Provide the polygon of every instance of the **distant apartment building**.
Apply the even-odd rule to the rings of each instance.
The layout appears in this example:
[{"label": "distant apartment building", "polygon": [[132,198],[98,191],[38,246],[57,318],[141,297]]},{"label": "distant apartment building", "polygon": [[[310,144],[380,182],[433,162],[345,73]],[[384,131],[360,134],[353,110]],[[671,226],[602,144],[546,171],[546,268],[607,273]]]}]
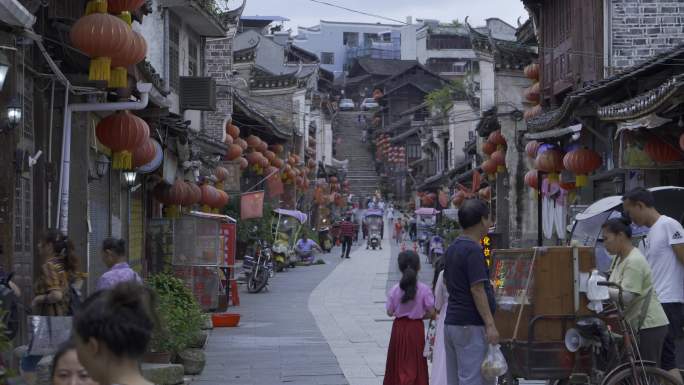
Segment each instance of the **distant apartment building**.
[{"label": "distant apartment building", "polygon": [[331,72],[338,78],[347,70],[347,66],[356,58],[367,57],[378,59],[400,59],[401,53],[401,30],[404,25],[394,24],[338,22],[321,20],[320,24],[312,27],[299,27],[297,35],[294,39],[293,44],[315,54],[319,57],[322,68]]},{"label": "distant apartment building", "polygon": [[401,31],[401,60],[416,60],[430,70],[448,78],[455,79],[463,76],[467,70],[469,65],[477,57],[472,49],[468,31],[464,26],[457,23],[441,23],[436,20],[424,20],[418,19],[416,23],[404,26]]}]

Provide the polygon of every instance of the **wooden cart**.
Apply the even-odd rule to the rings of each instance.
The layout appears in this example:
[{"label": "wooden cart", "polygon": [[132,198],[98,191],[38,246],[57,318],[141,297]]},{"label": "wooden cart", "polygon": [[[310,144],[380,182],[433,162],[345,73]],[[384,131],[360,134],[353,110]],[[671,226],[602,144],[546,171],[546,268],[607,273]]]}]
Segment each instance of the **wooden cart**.
[{"label": "wooden cart", "polygon": [[575,369],[589,364],[589,357],[579,353],[571,353],[565,347],[564,340],[565,332],[574,326],[577,318],[586,315],[590,315],[585,294],[580,294],[580,283],[583,278],[587,278],[594,265],[593,249],[588,248],[556,247],[546,248],[494,250],[491,271],[497,302],[495,321],[501,337],[501,346],[509,366],[508,380],[514,382],[520,378],[530,380],[567,379]]}]

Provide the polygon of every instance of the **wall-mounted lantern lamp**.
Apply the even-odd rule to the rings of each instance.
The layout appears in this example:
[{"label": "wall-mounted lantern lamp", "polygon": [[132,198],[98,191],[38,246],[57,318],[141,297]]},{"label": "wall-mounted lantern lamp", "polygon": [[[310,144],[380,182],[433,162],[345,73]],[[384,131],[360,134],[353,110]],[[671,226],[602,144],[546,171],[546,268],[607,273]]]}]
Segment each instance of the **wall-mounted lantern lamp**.
[{"label": "wall-mounted lantern lamp", "polygon": [[129,188],[134,186],[136,180],[137,174],[137,172],[133,170],[125,170],[127,171],[123,171],[124,180]]}]

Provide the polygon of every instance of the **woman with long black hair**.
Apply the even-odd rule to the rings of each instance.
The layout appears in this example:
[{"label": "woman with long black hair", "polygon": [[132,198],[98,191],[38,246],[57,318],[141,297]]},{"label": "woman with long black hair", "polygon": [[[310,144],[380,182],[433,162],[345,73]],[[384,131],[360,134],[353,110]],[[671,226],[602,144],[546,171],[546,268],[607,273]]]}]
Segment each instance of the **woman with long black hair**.
[{"label": "woman with long black hair", "polygon": [[398,265],[402,275],[401,282],[389,290],[386,306],[387,314],[391,317],[395,317],[388,350],[384,380],[383,385],[428,385],[428,374],[427,361],[423,354],[425,343],[425,336],[423,319],[434,316],[434,297],[430,287],[418,281],[418,273],[420,269],[420,258],[414,251],[404,251],[398,255]]}]

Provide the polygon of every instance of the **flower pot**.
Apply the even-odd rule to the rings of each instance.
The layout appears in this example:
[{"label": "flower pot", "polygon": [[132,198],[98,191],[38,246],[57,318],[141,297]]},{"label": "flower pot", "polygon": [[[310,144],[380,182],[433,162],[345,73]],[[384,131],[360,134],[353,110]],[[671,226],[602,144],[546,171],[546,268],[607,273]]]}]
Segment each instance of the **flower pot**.
[{"label": "flower pot", "polygon": [[234,313],[216,313],[212,315],[212,322],[215,327],[234,327],[238,326],[240,319],[240,314]]},{"label": "flower pot", "polygon": [[166,364],[170,363],[172,354],[169,352],[147,352],[143,357],[143,362],[147,363]]}]

